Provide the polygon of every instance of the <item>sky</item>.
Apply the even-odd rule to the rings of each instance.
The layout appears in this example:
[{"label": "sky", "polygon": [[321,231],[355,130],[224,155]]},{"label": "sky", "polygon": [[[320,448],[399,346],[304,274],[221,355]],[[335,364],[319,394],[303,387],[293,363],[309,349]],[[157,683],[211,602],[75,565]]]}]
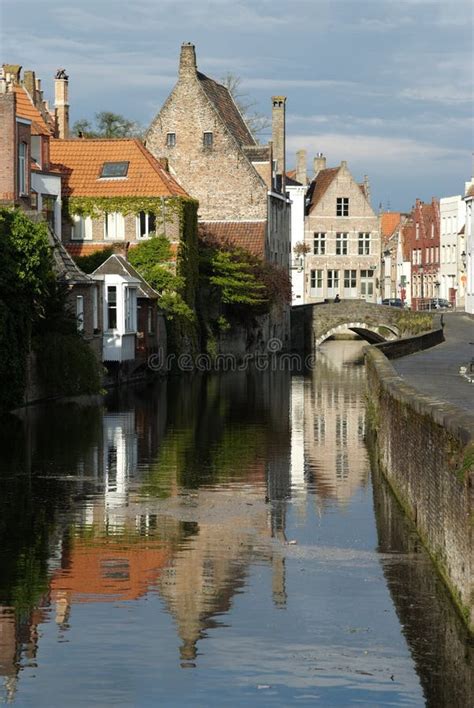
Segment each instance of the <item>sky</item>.
[{"label": "sky", "polygon": [[[417,197],[423,199],[461,194],[473,171],[473,3],[469,0],[257,0],[81,0],[75,3],[58,0],[0,0],[0,57],[3,63],[18,63],[41,78],[46,97],[53,98],[53,76],[58,67],[66,69],[70,79],[71,121],[92,117],[101,110],[111,110],[148,126],[176,82],[180,45],[185,41],[195,43],[199,70],[218,80],[229,72],[241,78],[241,88],[260,113],[270,115],[272,94],[287,95],[287,167],[294,166],[296,150],[304,148],[308,151],[308,170],[317,151],[326,154],[328,167],[346,160],[355,178],[370,177],[373,208],[408,211]],[[262,133],[260,140],[265,143],[271,135]]]}]

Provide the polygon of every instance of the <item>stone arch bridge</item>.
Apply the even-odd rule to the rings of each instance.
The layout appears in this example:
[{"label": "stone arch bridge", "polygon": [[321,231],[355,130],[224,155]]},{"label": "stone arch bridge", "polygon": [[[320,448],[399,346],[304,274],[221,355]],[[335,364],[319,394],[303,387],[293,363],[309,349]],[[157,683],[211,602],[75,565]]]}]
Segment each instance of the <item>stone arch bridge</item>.
[{"label": "stone arch bridge", "polygon": [[401,334],[400,318],[403,317],[404,329],[411,318],[416,319],[418,315],[410,311],[392,307],[370,303],[360,300],[349,300],[338,303],[326,303],[296,306],[292,308],[291,314],[292,324],[292,343],[294,349],[310,351],[316,348],[332,335],[351,331],[371,343],[381,342],[400,338]]}]

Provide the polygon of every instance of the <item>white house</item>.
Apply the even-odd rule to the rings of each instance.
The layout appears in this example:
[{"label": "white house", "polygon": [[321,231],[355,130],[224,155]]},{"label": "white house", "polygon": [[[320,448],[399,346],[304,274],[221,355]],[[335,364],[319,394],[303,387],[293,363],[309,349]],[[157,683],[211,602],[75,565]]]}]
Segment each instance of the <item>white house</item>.
[{"label": "white house", "polygon": [[466,205],[465,247],[463,259],[465,262],[466,286],[465,295],[465,311],[474,315],[474,179],[471,182],[466,184],[466,195],[464,200]]},{"label": "white house", "polygon": [[466,211],[466,204],[462,197],[460,195],[440,199],[440,250],[439,297],[449,300],[455,306],[463,306],[464,302],[466,278],[463,267],[463,259],[462,255],[465,251],[464,230]]},{"label": "white house", "polygon": [[291,245],[290,268],[292,291],[292,305],[300,305],[305,303],[305,275],[304,271],[305,251],[305,198],[307,187],[302,185],[292,184],[288,184],[286,188],[291,200]]}]

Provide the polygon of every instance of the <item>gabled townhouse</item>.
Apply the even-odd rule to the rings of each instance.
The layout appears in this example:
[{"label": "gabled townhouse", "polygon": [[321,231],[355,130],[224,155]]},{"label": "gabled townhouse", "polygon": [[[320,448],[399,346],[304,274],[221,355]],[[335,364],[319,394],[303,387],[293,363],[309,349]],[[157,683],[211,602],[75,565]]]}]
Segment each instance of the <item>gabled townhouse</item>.
[{"label": "gabled townhouse", "polygon": [[413,309],[423,309],[427,304],[428,300],[439,297],[440,223],[439,200],[433,198],[430,204],[425,203],[417,199],[404,230],[404,236],[406,243],[406,247],[411,265],[411,305]]},{"label": "gabled townhouse", "polygon": [[[0,205],[19,207],[25,211],[31,219],[45,221],[49,227],[49,236],[56,276],[67,288],[68,306],[76,317],[78,329],[96,352],[99,353],[97,310],[99,294],[97,284],[78,268],[61,243],[61,173],[52,165],[50,151],[52,137],[59,133],[57,122],[60,114],[63,127],[66,104],[52,113],[43,99],[40,82],[32,71],[25,71],[23,76],[19,65],[3,65],[0,74],[0,150],[2,158],[0,162]],[[58,72],[55,81],[56,96],[67,96],[67,78],[63,72]]]},{"label": "gabled townhouse", "polygon": [[342,299],[364,299],[370,302],[376,302],[379,295],[381,244],[379,219],[371,207],[369,186],[367,177],[363,184],[358,184],[351,174],[345,161],[335,168],[326,168],[326,158],[321,154],[314,159],[314,177],[309,187],[306,199],[305,232],[305,241],[308,251],[305,258],[305,302],[309,303],[333,299],[338,295]]},{"label": "gabled townhouse", "polygon": [[287,269],[290,256],[290,204],[285,187],[285,123],[286,97],[272,96],[272,142],[267,145],[257,143],[227,88],[197,70],[195,46],[187,42],[181,46],[178,81],[147,131],[145,144],[157,159],[166,158],[171,172],[190,195],[199,200],[199,221],[209,234],[227,240]]},{"label": "gabled townhouse", "polygon": [[[0,142],[2,158],[0,169],[0,202],[13,204],[29,210],[33,210],[42,215],[58,238],[61,238],[61,174],[51,165],[50,152],[50,141],[57,132],[55,118],[48,111],[40,89],[40,83],[32,71],[25,72],[22,78],[20,65],[3,65],[0,74]],[[58,84],[63,84],[66,79],[56,79],[56,92],[59,92]]]},{"label": "gabled townhouse", "polygon": [[406,252],[404,234],[404,228],[407,223],[408,215],[398,212],[385,212],[380,215],[382,250],[382,262],[381,289],[382,299],[400,299],[405,304],[409,306],[411,302],[411,264]]},{"label": "gabled townhouse", "polygon": [[305,244],[305,201],[307,189],[307,168],[306,163],[307,157],[306,150],[302,149],[296,153],[296,169],[287,172],[285,187],[291,202],[291,211],[290,232],[291,236],[290,257],[290,272],[292,292],[292,306],[300,305],[305,303],[305,259],[308,248]]}]

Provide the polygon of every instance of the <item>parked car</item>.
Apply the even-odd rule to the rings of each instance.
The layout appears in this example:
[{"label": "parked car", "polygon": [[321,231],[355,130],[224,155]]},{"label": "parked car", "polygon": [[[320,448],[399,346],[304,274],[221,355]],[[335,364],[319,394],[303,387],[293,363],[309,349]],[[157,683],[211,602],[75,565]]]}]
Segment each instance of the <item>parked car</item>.
[{"label": "parked car", "polygon": [[404,302],[402,299],[398,298],[387,298],[382,300],[382,305],[384,305],[401,308],[403,309],[405,307]]},{"label": "parked car", "polygon": [[451,309],[453,306],[451,302],[445,299],[441,298],[434,298],[427,300],[424,309]]}]

